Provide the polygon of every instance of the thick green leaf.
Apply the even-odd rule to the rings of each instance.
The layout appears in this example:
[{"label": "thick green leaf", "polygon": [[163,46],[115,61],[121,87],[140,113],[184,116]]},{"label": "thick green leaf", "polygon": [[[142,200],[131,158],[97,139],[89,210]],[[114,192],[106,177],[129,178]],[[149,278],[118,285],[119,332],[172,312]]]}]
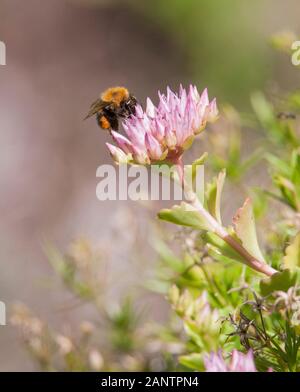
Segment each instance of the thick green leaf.
[{"label": "thick green leaf", "polygon": [[208,154],[209,153],[205,152],[200,156],[201,157],[193,161],[192,166],[196,167],[196,166],[200,165],[204,165],[205,162],[208,156]]},{"label": "thick green leaf", "polygon": [[286,292],[291,287],[295,285],[297,280],[297,273],[293,272],[288,269],[284,270],[284,271],[276,273],[269,278],[261,280],[260,283],[260,289],[262,296],[266,296],[270,294],[275,291],[282,291]]},{"label": "thick green leaf", "polygon": [[203,370],[203,362],[202,355],[197,353],[192,353],[192,354],[181,356],[179,358],[179,363],[184,366],[191,369],[200,371]]},{"label": "thick green leaf", "polygon": [[290,245],[288,246],[287,247],[285,251],[285,255],[283,259],[284,265],[285,267],[290,269],[292,270],[296,268],[296,267],[300,267],[300,231],[295,237]]},{"label": "thick green leaf", "polygon": [[210,213],[217,219],[220,224],[222,224],[221,217],[221,197],[224,184],[226,175],[226,171],[222,170],[219,174],[207,188],[206,197],[207,207]]},{"label": "thick green leaf", "polygon": [[201,157],[195,160],[192,164],[193,165],[185,165],[184,170],[184,174],[186,183],[191,187],[196,194],[199,201],[203,204],[204,202],[204,170],[203,166],[205,161],[207,158],[208,154],[205,152]]},{"label": "thick green leaf", "polygon": [[183,202],[179,205],[172,206],[172,209],[163,209],[158,213],[158,217],[163,220],[183,226],[191,227],[195,229],[202,230],[210,230],[212,229],[209,224],[198,212],[194,207],[187,203]]},{"label": "thick green leaf", "polygon": [[244,259],[231,247],[223,240],[215,234],[211,232],[206,232],[208,233],[204,233],[202,237],[203,237],[208,246],[209,251],[215,259],[220,260],[221,260],[220,255],[221,255],[227,259],[227,261],[232,260],[238,261],[240,262],[244,262]]},{"label": "thick green leaf", "polygon": [[263,262],[265,262],[264,258],[259,247],[257,239],[255,223],[251,199],[247,198],[244,204],[237,212],[233,219],[235,231],[238,237],[241,241],[246,250],[254,257]]}]

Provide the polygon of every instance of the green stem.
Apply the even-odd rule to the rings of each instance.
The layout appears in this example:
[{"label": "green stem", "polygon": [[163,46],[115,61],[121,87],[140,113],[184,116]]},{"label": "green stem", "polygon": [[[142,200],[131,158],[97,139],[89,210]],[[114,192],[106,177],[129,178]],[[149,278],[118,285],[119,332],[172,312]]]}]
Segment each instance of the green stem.
[{"label": "green stem", "polygon": [[229,234],[226,229],[207,211],[199,200],[197,196],[193,190],[188,187],[187,183],[183,180],[183,184],[185,196],[188,201],[198,212],[202,216],[212,229],[212,231],[222,239],[244,259],[244,264],[245,264],[256,271],[264,274],[270,276],[279,272],[267,264],[262,262],[254,257],[244,248],[242,244]]}]

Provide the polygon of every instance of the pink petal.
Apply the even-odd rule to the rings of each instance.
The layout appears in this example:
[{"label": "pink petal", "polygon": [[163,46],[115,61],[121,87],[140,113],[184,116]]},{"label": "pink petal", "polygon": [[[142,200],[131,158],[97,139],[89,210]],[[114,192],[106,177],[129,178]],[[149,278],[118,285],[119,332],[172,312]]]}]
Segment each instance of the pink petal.
[{"label": "pink petal", "polygon": [[216,99],[214,98],[209,105],[208,105],[206,114],[207,116],[207,121],[211,122],[215,121],[218,116],[218,110],[217,108]]},{"label": "pink petal", "polygon": [[168,104],[167,104],[165,96],[163,95],[159,92],[159,100],[160,98],[159,107],[160,109],[166,112],[169,112],[170,110]]},{"label": "pink petal", "polygon": [[143,110],[141,106],[141,104],[140,106],[139,104],[135,106],[135,111],[136,117],[141,118],[143,118],[144,114]]},{"label": "pink petal", "polygon": [[156,110],[156,108],[152,102],[150,98],[147,98],[147,106],[146,111],[147,115],[151,118],[155,118]]},{"label": "pink petal", "polygon": [[172,131],[170,127],[167,127],[165,131],[165,135],[166,145],[171,149],[173,149],[176,145],[177,141],[176,136],[173,130]]},{"label": "pink petal", "polygon": [[117,132],[113,131],[111,133],[113,138],[118,145],[126,154],[131,153],[133,152],[132,145],[132,143],[125,137]]},{"label": "pink petal", "polygon": [[162,141],[164,137],[164,132],[165,128],[161,119],[155,118],[151,125],[151,132],[154,137],[159,141]]},{"label": "pink petal", "polygon": [[112,157],[115,162],[119,163],[126,162],[128,159],[127,155],[119,148],[109,143],[106,143],[107,146]]},{"label": "pink petal", "polygon": [[162,150],[161,146],[157,140],[149,133],[146,133],[145,138],[145,144],[147,148],[150,158],[155,160],[159,160],[162,154]]},{"label": "pink petal", "polygon": [[202,93],[200,99],[201,105],[208,105],[209,103],[208,92],[207,88],[205,88]]}]

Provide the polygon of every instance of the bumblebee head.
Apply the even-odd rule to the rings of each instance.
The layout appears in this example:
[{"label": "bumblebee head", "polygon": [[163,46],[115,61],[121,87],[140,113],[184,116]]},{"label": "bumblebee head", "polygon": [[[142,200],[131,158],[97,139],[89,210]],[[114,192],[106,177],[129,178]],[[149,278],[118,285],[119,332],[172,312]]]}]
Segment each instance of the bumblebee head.
[{"label": "bumblebee head", "polygon": [[122,87],[111,87],[113,88],[109,88],[102,93],[101,96],[102,101],[112,103],[118,106],[122,103],[120,102],[126,101],[129,97],[129,92],[126,88]]}]

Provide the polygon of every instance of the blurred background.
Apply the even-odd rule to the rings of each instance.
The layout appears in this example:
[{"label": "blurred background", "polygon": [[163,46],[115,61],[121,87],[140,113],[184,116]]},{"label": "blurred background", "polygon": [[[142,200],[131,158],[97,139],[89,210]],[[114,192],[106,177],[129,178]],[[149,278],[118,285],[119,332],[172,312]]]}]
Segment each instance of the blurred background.
[{"label": "blurred background", "polygon": [[[270,35],[285,30],[300,32],[299,19],[299,0],[255,0],[250,2],[207,0],[47,0],[0,0],[0,40],[5,42],[7,50],[7,66],[0,66],[0,187],[1,191],[0,206],[0,299],[6,303],[8,316],[11,304],[17,300],[27,303],[52,323],[68,322],[72,315],[57,310],[61,304],[68,301],[62,289],[45,278],[52,273],[43,249],[44,242],[48,240],[64,250],[73,238],[84,236],[101,245],[110,254],[107,268],[111,271],[112,298],[133,287],[151,263],[152,258],[147,222],[155,217],[155,211],[146,211],[135,203],[98,201],[95,192],[97,183],[96,170],[98,166],[111,161],[105,145],[110,136],[98,129],[95,120],[82,121],[92,101],[108,86],[119,85],[127,86],[143,104],[148,95],[156,102],[157,90],[165,91],[167,84],[176,90],[180,84],[196,83],[200,90],[207,86],[211,97],[216,96],[219,104],[230,103],[240,110],[250,110],[249,96],[252,91],[268,89],[271,83],[279,92],[299,87],[299,70],[292,66],[290,59],[273,52],[269,44]],[[29,370],[33,368],[23,350],[13,328],[8,325],[0,328],[0,371]],[[166,305],[154,295],[148,295],[149,316],[155,320],[163,319]],[[140,246],[146,255],[137,262],[132,260],[132,253]],[[132,221],[139,239],[127,231],[128,219]]]}]

